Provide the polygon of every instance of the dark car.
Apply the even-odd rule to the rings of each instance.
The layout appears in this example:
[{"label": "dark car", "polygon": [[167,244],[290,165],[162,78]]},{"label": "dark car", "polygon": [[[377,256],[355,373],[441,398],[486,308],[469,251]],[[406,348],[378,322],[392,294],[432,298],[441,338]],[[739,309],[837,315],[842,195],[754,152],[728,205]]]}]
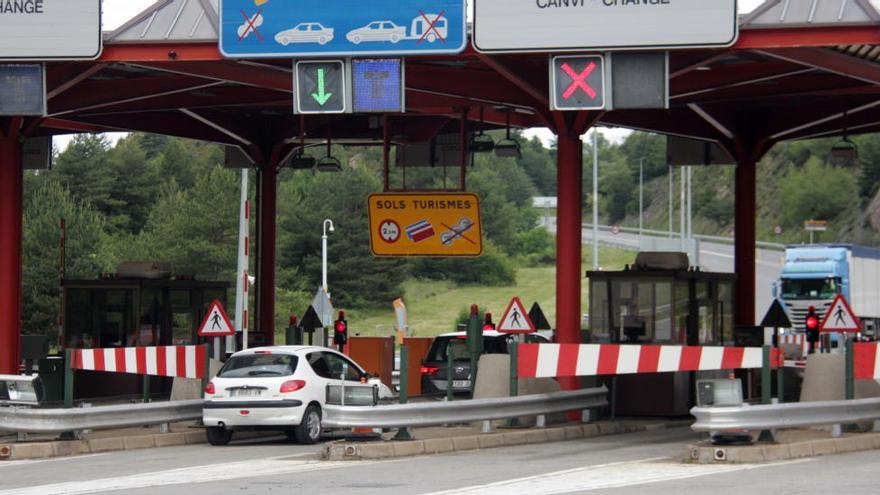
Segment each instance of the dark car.
[{"label": "dark car", "polygon": [[[453,383],[453,393],[466,393],[470,391],[471,385],[471,376],[470,355],[467,347],[466,332],[455,332],[440,335],[434,338],[426,359],[422,362],[421,371],[422,394],[428,394],[447,393],[447,365],[448,355],[452,353],[453,361],[452,379]],[[508,344],[516,339],[515,335],[506,334],[491,330],[483,332],[483,354],[508,354]],[[550,343],[549,339],[539,333],[525,334],[525,342],[530,343]]]}]

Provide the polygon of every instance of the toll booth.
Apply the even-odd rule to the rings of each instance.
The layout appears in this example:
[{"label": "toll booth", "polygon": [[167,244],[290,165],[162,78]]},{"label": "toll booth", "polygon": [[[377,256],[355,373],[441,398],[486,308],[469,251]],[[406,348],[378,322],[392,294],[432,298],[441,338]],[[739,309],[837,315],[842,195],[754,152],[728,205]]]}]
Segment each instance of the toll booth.
[{"label": "toll booth", "polygon": [[[590,343],[733,346],[735,341],[733,305],[735,274],[704,272],[688,266],[687,254],[681,253],[644,253],[638,254],[634,264],[620,271],[591,271],[586,274],[589,280],[589,329],[587,338]],[[694,388],[692,372],[625,375],[606,380],[610,387],[615,387],[614,401],[617,414],[674,416],[687,414],[693,403]]]},{"label": "toll booth", "polygon": [[[64,280],[62,284],[63,292],[63,320],[60,341],[63,348],[70,349],[187,345],[203,343],[203,339],[197,335],[197,331],[212,301],[216,299],[225,305],[229,282],[199,281],[190,276],[172,276],[170,265],[158,263],[130,263],[121,265],[117,273],[104,275],[98,280]],[[77,371],[74,379],[76,398],[141,395],[142,377],[137,375],[86,371]],[[150,377],[150,393],[160,395],[170,393],[172,378]]]}]

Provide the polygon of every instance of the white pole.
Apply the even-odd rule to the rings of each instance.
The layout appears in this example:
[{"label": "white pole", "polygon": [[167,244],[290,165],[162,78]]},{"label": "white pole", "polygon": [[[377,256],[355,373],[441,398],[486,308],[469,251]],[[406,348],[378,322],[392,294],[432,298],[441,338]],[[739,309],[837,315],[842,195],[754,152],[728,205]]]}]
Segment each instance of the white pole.
[{"label": "white pole", "polygon": [[680,203],[679,207],[680,211],[680,243],[682,252],[687,252],[685,244],[686,232],[686,174],[683,167],[681,171],[680,192]]},{"label": "white pole", "polygon": [[599,199],[598,190],[598,128],[594,128],[593,133],[593,195],[592,208],[593,218],[592,225],[593,229],[592,250],[592,258],[593,271],[598,270],[599,266],[598,233],[598,203]]},{"label": "white pole", "polygon": [[673,213],[674,207],[673,194],[674,172],[675,169],[670,165],[668,174],[669,178],[669,198],[668,221],[668,225],[669,237],[672,238],[673,236]]},{"label": "white pole", "polygon": [[[239,233],[238,255],[235,310],[235,323],[237,327],[237,331],[242,333],[242,349],[248,349],[248,273],[249,263],[249,214],[248,191],[248,169],[242,169],[241,174]],[[227,351],[235,352],[235,339],[232,335],[226,339]]]},{"label": "white pole", "polygon": [[687,234],[688,242],[690,243],[693,237],[692,220],[692,166],[688,166],[687,169]]},{"label": "white pole", "polygon": [[643,231],[643,197],[644,179],[643,175],[644,158],[640,158],[639,188],[639,247],[641,251]]},{"label": "white pole", "polygon": [[333,233],[334,229],[332,220],[326,218],[323,223],[322,248],[322,286],[325,293],[329,294],[327,278],[327,240],[328,224],[329,226],[329,231]]}]

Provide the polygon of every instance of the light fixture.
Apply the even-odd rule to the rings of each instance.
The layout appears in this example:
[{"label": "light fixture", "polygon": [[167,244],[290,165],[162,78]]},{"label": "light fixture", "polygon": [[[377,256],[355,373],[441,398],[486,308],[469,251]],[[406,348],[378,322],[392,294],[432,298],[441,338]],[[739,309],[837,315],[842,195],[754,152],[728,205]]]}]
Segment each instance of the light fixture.
[{"label": "light fixture", "polygon": [[472,153],[481,153],[490,152],[494,149],[495,144],[491,137],[484,135],[484,131],[483,126],[484,122],[483,113],[483,107],[480,107],[480,128],[478,134],[472,136],[468,145],[468,150]]},{"label": "light fixture", "polygon": [[507,114],[506,125],[506,137],[495,143],[494,150],[497,157],[504,157],[521,158],[521,153],[520,146],[517,140],[510,137],[510,113],[511,109],[506,109]]},{"label": "light fixture", "polygon": [[341,172],[342,170],[341,162],[336,158],[331,155],[331,139],[328,135],[327,144],[327,154],[319,160],[315,166],[315,170],[322,172]]},{"label": "light fixture", "polygon": [[858,159],[858,151],[856,146],[845,134],[841,140],[833,145],[831,149],[831,156],[834,162],[838,162],[841,164],[845,164]]},{"label": "light fixture", "polygon": [[300,142],[300,148],[293,157],[289,160],[288,164],[292,169],[299,170],[306,170],[314,168],[316,164],[316,161],[314,157],[305,154],[305,116],[300,116],[300,130],[299,134]]}]

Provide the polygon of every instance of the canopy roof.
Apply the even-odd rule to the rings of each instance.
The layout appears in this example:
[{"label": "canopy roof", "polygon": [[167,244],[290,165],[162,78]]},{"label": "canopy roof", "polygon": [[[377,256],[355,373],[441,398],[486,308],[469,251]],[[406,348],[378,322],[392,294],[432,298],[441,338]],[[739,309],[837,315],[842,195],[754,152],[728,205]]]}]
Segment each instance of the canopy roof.
[{"label": "canopy roof", "polygon": [[[407,57],[406,61],[407,113],[390,116],[391,137],[396,141],[424,140],[440,132],[457,132],[462,114],[467,111],[469,129],[480,127],[480,113],[487,127],[505,126],[507,118],[516,127],[549,127],[558,132],[585,127],[589,122],[718,141],[732,151],[742,141],[767,147],[776,141],[877,131],[880,127],[880,15],[867,0],[770,0],[740,19],[740,39],[730,48],[677,50],[670,53],[670,108],[666,110],[618,110],[606,112],[550,112],[548,100],[547,54],[486,55],[469,48],[459,55]],[[24,120],[25,134],[36,135],[123,130],[153,132],[239,145],[254,155],[268,152],[266,146],[284,136],[294,147],[302,130],[308,139],[341,138],[365,142],[380,142],[383,130],[367,115],[293,115],[291,61],[287,59],[224,60],[217,47],[218,0],[160,0],[113,32],[105,33],[104,51],[97,61],[48,63],[48,117]]]}]

